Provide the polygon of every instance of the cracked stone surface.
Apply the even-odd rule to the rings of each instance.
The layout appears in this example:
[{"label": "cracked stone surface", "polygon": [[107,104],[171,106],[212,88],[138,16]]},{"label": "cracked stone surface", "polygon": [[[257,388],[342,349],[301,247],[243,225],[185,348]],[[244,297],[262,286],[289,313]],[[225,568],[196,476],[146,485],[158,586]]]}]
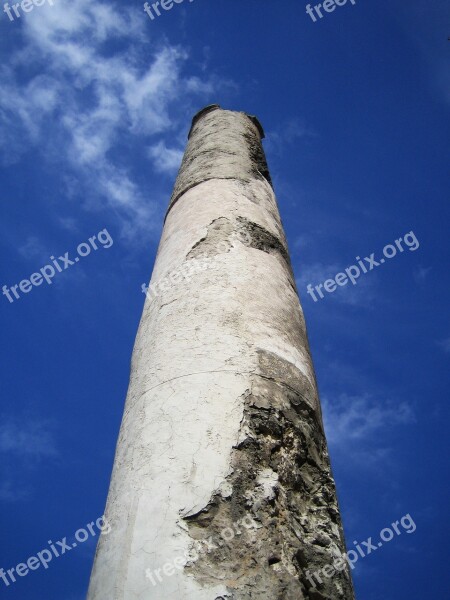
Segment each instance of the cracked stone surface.
[{"label": "cracked stone surface", "polygon": [[[316,384],[303,315],[295,285],[286,242],[260,140],[261,128],[247,115],[214,108],[196,119],[170,204],[152,276],[152,282],[169,281],[157,294],[146,299],[133,353],[129,388],[117,447],[106,512],[112,531],[100,538],[87,600],[324,600],[350,600],[354,598],[348,568],[312,587],[305,574],[325,567],[345,551],[340,518],[323,428]],[[181,278],[176,276],[187,264],[201,257],[202,267]],[[251,518],[252,528],[238,525]],[[146,577],[147,568],[154,578]]]}]

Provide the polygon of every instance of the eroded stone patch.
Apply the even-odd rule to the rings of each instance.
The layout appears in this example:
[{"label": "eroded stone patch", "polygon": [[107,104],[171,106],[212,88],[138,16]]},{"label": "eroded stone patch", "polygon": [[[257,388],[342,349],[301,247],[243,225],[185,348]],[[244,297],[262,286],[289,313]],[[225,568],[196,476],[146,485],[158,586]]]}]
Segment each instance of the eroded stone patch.
[{"label": "eroded stone patch", "polygon": [[210,256],[229,251],[233,245],[239,242],[249,247],[280,257],[288,271],[289,282],[295,290],[295,281],[289,256],[287,249],[283,243],[275,236],[263,227],[241,216],[237,216],[235,222],[225,217],[221,217],[214,220],[209,224],[206,236],[200,239],[192,248],[187,255],[188,259],[196,258],[200,255]]},{"label": "eroded stone patch", "polygon": [[185,519],[192,539],[221,539],[221,530],[234,528],[236,523],[249,515],[259,526],[243,530],[217,548],[201,554],[185,567],[186,573],[205,585],[221,582],[226,585],[233,600],[351,600],[353,595],[348,569],[336,573],[332,578],[323,580],[323,584],[313,588],[305,576],[305,568],[312,572],[332,563],[344,549],[342,530],[332,475],[320,416],[310,403],[311,385],[300,376],[290,386],[277,381],[268,373],[266,377],[255,375],[244,399],[245,408],[238,441],[232,451],[231,472],[223,487],[213,495],[209,503],[202,511]]}]

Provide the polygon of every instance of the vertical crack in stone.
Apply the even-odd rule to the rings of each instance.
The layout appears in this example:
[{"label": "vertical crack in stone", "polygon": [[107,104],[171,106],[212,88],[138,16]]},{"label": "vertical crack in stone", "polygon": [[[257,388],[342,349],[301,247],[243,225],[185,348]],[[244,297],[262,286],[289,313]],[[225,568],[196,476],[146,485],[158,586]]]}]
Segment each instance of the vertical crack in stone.
[{"label": "vertical crack in stone", "polygon": [[[253,375],[251,390],[245,394],[244,403],[245,407],[238,440],[231,454],[231,474],[202,511],[185,519],[192,539],[203,543],[197,557],[186,565],[185,571],[205,586],[220,582],[226,585],[232,600],[353,600],[353,589],[347,565],[328,579],[322,576],[322,584],[313,587],[306,576],[306,570],[312,573],[332,563],[345,549],[334,483],[320,416],[312,407],[311,396],[315,392],[304,376],[289,363],[282,367],[283,359],[276,357],[266,377]],[[264,359],[260,361],[261,371],[267,370],[270,353],[263,353]],[[287,372],[291,373],[289,386],[283,382]],[[251,526],[242,526],[243,519],[250,519]]]}]

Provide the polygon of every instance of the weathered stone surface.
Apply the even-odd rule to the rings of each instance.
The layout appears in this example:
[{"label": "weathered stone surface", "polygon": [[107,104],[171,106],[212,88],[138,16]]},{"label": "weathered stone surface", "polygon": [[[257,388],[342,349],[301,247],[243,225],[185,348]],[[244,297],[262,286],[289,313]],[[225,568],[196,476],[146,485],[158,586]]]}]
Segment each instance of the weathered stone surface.
[{"label": "weathered stone surface", "polygon": [[[130,384],[118,442],[106,513],[112,529],[99,543],[88,596],[88,600],[292,600],[354,600],[348,568],[313,587],[306,575],[331,564],[344,549],[340,518],[321,419],[320,408],[303,315],[297,295],[285,238],[271,184],[262,171],[260,128],[244,114],[213,109],[196,119],[166,221],[151,282],[171,281],[146,301],[133,353]],[[186,555],[185,566],[173,567],[174,561]],[[153,580],[146,577],[146,568],[153,574]],[[186,269],[194,264],[198,266],[193,272]]]},{"label": "weathered stone surface", "polygon": [[230,179],[249,182],[255,179],[267,179],[270,183],[270,176],[264,153],[261,144],[261,127],[255,117],[251,118],[244,113],[222,110],[216,105],[214,105],[198,119],[194,118],[194,122],[190,132],[188,145],[185,153],[169,205],[169,211],[182,195],[191,188],[205,181],[215,179]]},{"label": "weathered stone surface", "polygon": [[[221,539],[221,532],[250,515],[257,525],[249,531],[242,528],[242,532],[185,568],[205,585],[219,579],[227,581],[231,598],[238,600],[265,599],[272,600],[322,598],[329,600],[348,599],[354,597],[348,570],[336,573],[332,579],[321,577],[323,584],[316,593],[304,573],[308,569],[312,573],[326,565],[331,565],[343,547],[341,525],[325,440],[320,418],[305,399],[311,392],[311,387],[300,374],[293,387],[285,382],[285,371],[278,357],[274,357],[274,368],[265,369],[268,360],[262,361],[261,369],[271,374],[252,376],[252,386],[245,396],[245,406],[239,442],[235,445],[231,458],[232,471],[227,479],[233,492],[225,498],[219,491],[211,499],[208,505],[197,514],[187,518],[191,535],[194,539]],[[288,363],[285,370],[294,370]]]}]

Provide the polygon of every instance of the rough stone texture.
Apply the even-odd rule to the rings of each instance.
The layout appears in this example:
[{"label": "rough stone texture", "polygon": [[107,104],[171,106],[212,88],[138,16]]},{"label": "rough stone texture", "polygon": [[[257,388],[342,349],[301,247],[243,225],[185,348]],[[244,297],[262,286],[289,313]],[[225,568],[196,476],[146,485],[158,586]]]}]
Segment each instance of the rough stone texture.
[{"label": "rough stone texture", "polygon": [[169,205],[169,211],[185,192],[195,186],[205,181],[213,179],[236,179],[242,182],[250,182],[256,179],[266,179],[270,182],[270,175],[261,142],[261,127],[255,117],[250,118],[244,113],[221,110],[214,104],[199,120],[195,118],[191,130],[188,143]]},{"label": "rough stone texture", "polygon": [[[330,564],[345,549],[302,310],[298,299],[284,234],[260,142],[260,128],[247,115],[213,108],[195,121],[167,216],[151,282],[168,281],[157,296],[146,300],[133,354],[130,384],[117,448],[106,512],[112,531],[100,539],[87,600],[353,600],[352,582],[347,568],[313,588],[305,575]],[[146,570],[161,570],[161,581],[146,579]],[[185,554],[185,567],[162,570]],[[180,276],[190,264],[200,265],[189,277]],[[252,527],[240,526],[243,519],[251,519]]]}]

